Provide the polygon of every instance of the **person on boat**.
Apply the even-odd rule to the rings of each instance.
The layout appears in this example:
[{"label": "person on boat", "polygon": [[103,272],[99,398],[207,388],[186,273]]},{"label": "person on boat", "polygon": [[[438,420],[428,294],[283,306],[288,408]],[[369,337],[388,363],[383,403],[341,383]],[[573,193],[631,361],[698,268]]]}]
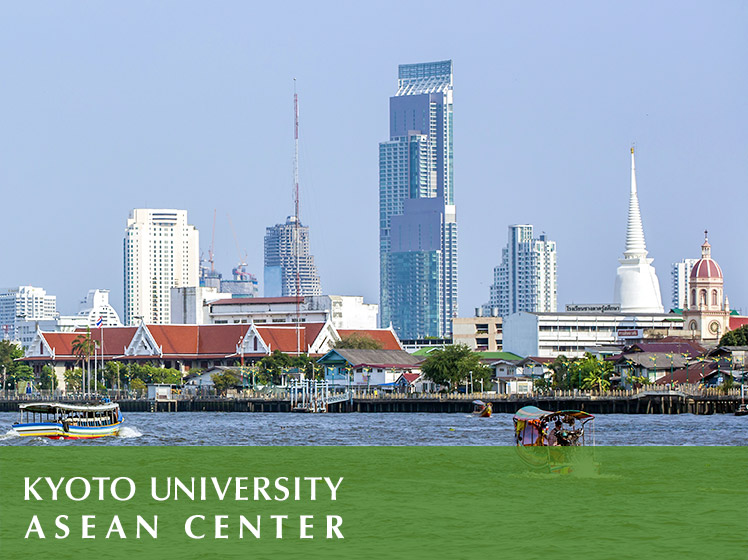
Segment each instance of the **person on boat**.
[{"label": "person on boat", "polygon": [[548,438],[548,446],[556,446],[563,445],[559,441],[559,435],[563,430],[562,420],[558,419],[560,420],[556,420],[554,428],[549,432]]}]

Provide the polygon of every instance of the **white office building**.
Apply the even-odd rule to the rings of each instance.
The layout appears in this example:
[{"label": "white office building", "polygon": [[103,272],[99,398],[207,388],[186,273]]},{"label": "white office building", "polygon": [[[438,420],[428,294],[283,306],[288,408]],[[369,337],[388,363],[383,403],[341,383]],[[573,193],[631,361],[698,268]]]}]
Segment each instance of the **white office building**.
[{"label": "white office building", "polygon": [[10,289],[0,295],[0,338],[23,343],[26,338],[31,337],[35,334],[35,328],[31,333],[25,332],[36,321],[52,322],[59,317],[56,307],[56,296],[48,295],[43,288],[31,286],[18,286]]},{"label": "white office building", "polygon": [[533,225],[511,225],[508,229],[508,243],[502,251],[502,263],[494,268],[494,280],[490,288],[489,302],[483,306],[483,314],[490,317],[498,308],[498,315],[503,317],[520,311],[537,312],[553,312],[557,310],[557,276],[556,243],[548,239],[544,233],[537,238],[533,238]]},{"label": "white office building", "polygon": [[130,325],[136,324],[141,318],[148,324],[164,324],[170,322],[171,287],[199,286],[199,237],[197,229],[187,223],[187,210],[161,209],[133,209],[128,218],[124,241],[124,266],[125,324]]},{"label": "white office building", "polygon": [[652,336],[675,336],[683,334],[683,317],[675,314],[655,313],[641,313],[633,314],[622,312],[620,306],[606,304],[595,306],[568,306],[572,308],[584,308],[590,311],[572,311],[553,313],[539,313],[519,312],[503,318],[503,350],[525,357],[553,358],[563,355],[569,358],[583,357],[585,352],[596,347],[626,344]]},{"label": "white office building", "polygon": [[687,294],[689,286],[689,280],[691,272],[698,259],[683,259],[681,262],[673,263],[671,272],[672,282],[672,300],[671,304],[673,309],[683,309],[687,304]]}]

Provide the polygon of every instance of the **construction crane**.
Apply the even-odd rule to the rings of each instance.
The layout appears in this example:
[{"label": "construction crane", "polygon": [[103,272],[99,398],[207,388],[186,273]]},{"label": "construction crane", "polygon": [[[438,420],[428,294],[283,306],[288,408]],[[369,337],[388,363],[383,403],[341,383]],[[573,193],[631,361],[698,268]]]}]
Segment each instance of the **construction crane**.
[{"label": "construction crane", "polygon": [[246,270],[248,255],[245,250],[243,257],[239,244],[238,239],[230,216],[227,212],[228,222],[233,235],[239,259],[239,264],[231,271],[234,276],[234,280],[249,281],[252,276]]}]

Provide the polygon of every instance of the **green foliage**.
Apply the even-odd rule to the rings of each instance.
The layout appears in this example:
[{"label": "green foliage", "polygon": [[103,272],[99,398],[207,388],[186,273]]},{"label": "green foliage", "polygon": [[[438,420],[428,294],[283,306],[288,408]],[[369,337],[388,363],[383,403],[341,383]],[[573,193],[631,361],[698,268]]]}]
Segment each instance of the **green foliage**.
[{"label": "green foliage", "polygon": [[8,340],[2,340],[0,343],[0,377],[3,381],[4,387],[8,389],[16,389],[15,371],[19,364],[15,360],[24,356],[22,348],[18,345]]},{"label": "green foliage", "polygon": [[577,389],[602,391],[610,389],[610,380],[613,370],[613,363],[597,359],[591,353],[586,353],[584,357],[570,360],[563,356],[559,356],[549,367],[553,371],[552,380],[553,388],[564,390]]},{"label": "green foliage", "polygon": [[223,370],[223,371],[212,374],[211,378],[214,384],[216,391],[222,394],[226,394],[227,390],[236,386],[239,385],[240,381],[239,377],[230,370]]},{"label": "green foliage", "polygon": [[726,332],[721,338],[719,344],[721,346],[748,346],[748,325],[744,325],[732,331]]},{"label": "green foliage", "polygon": [[492,370],[481,362],[479,356],[471,351],[466,345],[453,345],[431,352],[422,366],[422,371],[425,377],[440,385],[449,385],[452,390],[456,390],[459,385],[470,379],[471,373],[474,385],[483,380],[485,386],[490,386]]},{"label": "green foliage", "polygon": [[343,336],[333,347],[337,349],[343,348],[348,349],[382,349],[382,344],[378,341],[366,335],[354,332],[349,335]]},{"label": "green foliage", "polygon": [[44,365],[39,377],[40,386],[42,390],[51,390],[57,387],[57,382],[54,370],[50,365]]},{"label": "green foliage", "polygon": [[76,368],[72,370],[67,370],[64,375],[66,391],[71,392],[80,391],[83,374],[82,368]]},{"label": "green foliage", "polygon": [[138,378],[132,378],[129,383],[129,388],[134,391],[146,391],[146,383],[142,379]]}]

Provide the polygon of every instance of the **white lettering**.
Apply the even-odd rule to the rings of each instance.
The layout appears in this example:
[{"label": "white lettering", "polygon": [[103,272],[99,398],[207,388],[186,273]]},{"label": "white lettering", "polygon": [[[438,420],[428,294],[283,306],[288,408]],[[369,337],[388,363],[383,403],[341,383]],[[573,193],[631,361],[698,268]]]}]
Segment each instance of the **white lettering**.
[{"label": "white lettering", "polygon": [[[266,491],[269,485],[269,479],[264,477],[254,477],[254,500],[257,501],[259,500],[259,494],[261,493],[266,501],[270,501],[271,499],[268,495]],[[262,481],[262,485],[259,484],[258,481]]]},{"label": "white lettering", "polygon": [[[89,497],[91,488],[88,480],[84,478],[80,477],[73,477],[68,480],[66,484],[65,489],[68,499],[75,501],[83,501]],[[74,481],[82,481],[84,488],[84,494],[78,498],[74,497],[71,489]],[[56,489],[53,496],[53,500],[56,500]],[[63,483],[61,479],[60,484]],[[50,482],[50,487],[52,486]]]},{"label": "white lettering", "polygon": [[222,520],[228,519],[228,515],[215,515],[215,537],[213,538],[220,539],[228,539],[228,536],[221,531],[228,528],[228,524],[221,523]]},{"label": "white lettering", "polygon": [[205,517],[201,515],[193,515],[188,518],[185,523],[185,532],[189,538],[194,539],[202,539],[205,535],[203,534],[199,536],[195,535],[192,529],[192,524],[195,519],[199,519],[203,521],[205,520]]},{"label": "white lettering", "polygon": [[81,538],[86,539],[96,539],[95,535],[89,534],[89,529],[95,529],[95,525],[89,522],[89,520],[95,519],[95,516],[89,516],[85,515],[81,517],[82,523],[82,533]]},{"label": "white lettering", "polygon": [[[115,500],[122,501],[126,501],[130,500],[133,496],[135,492],[135,484],[133,480],[129,478],[125,477],[118,477],[112,481],[111,486],[111,493]],[[128,496],[124,498],[119,497],[117,490],[118,483],[123,480],[128,482],[129,487],[129,491]]]},{"label": "white lettering", "polygon": [[286,515],[270,515],[271,519],[276,519],[276,539],[283,539],[283,528],[282,521],[289,517]]},{"label": "white lettering", "polygon": [[339,477],[337,484],[333,486],[330,478],[326,477],[325,476],[325,481],[330,489],[331,493],[331,500],[334,501],[336,500],[336,493],[338,488],[342,482],[343,481],[343,477]]},{"label": "white lettering", "polygon": [[55,520],[55,524],[57,528],[62,530],[64,534],[55,533],[55,539],[64,539],[68,537],[70,532],[68,526],[62,522],[68,520],[68,515],[59,515]]},{"label": "white lettering", "polygon": [[147,532],[148,532],[151,537],[155,539],[157,538],[157,526],[158,516],[156,515],[153,516],[153,525],[151,526],[139,515],[137,515],[136,538],[140,539],[140,533],[141,527]]},{"label": "white lettering", "polygon": [[228,491],[232,479],[229,477],[224,487],[222,489],[215,477],[211,477],[212,482],[220,501],[223,501]]},{"label": "white lettering", "polygon": [[327,515],[327,539],[333,538],[332,534],[335,532],[336,538],[340,539],[344,538],[342,534],[339,529],[342,524],[342,517],[335,515]]},{"label": "white lettering", "polygon": [[305,522],[309,519],[313,519],[314,516],[310,515],[300,515],[300,538],[303,539],[313,538],[313,535],[307,534],[307,529],[313,529],[313,524]]},{"label": "white lettering", "polygon": [[283,485],[278,481],[288,481],[288,477],[280,477],[275,480],[275,488],[282,492],[283,497],[281,499],[276,495],[274,499],[277,501],[284,501],[288,499],[289,495],[289,490]]},{"label": "white lettering", "polygon": [[41,501],[42,499],[40,495],[35,491],[34,486],[43,478],[39,477],[31,484],[29,485],[30,477],[25,477],[25,501],[30,501],[30,494],[34,495],[36,500]]},{"label": "white lettering", "polygon": [[117,532],[121,539],[125,539],[126,536],[118,516],[114,514],[112,521],[108,530],[105,538],[109,539],[112,532]]},{"label": "white lettering", "polygon": [[24,538],[27,539],[29,538],[29,534],[33,532],[37,533],[37,537],[43,539],[45,538],[45,536],[38,519],[37,515],[34,515],[31,521],[28,529],[26,533]]},{"label": "white lettering", "polygon": [[164,501],[169,499],[171,492],[171,477],[167,477],[167,494],[163,497],[159,497],[157,493],[157,489],[158,481],[157,477],[151,477],[151,494],[153,499],[157,501]]},{"label": "white lettering", "polygon": [[240,525],[239,538],[243,540],[244,530],[246,527],[252,534],[256,538],[260,539],[260,524],[261,516],[257,514],[256,521],[256,526],[253,526],[250,521],[246,519],[243,515],[240,515]]},{"label": "white lettering", "polygon": [[304,480],[306,480],[310,481],[310,498],[311,502],[316,500],[316,485],[317,481],[322,480],[322,477],[304,477]]}]

